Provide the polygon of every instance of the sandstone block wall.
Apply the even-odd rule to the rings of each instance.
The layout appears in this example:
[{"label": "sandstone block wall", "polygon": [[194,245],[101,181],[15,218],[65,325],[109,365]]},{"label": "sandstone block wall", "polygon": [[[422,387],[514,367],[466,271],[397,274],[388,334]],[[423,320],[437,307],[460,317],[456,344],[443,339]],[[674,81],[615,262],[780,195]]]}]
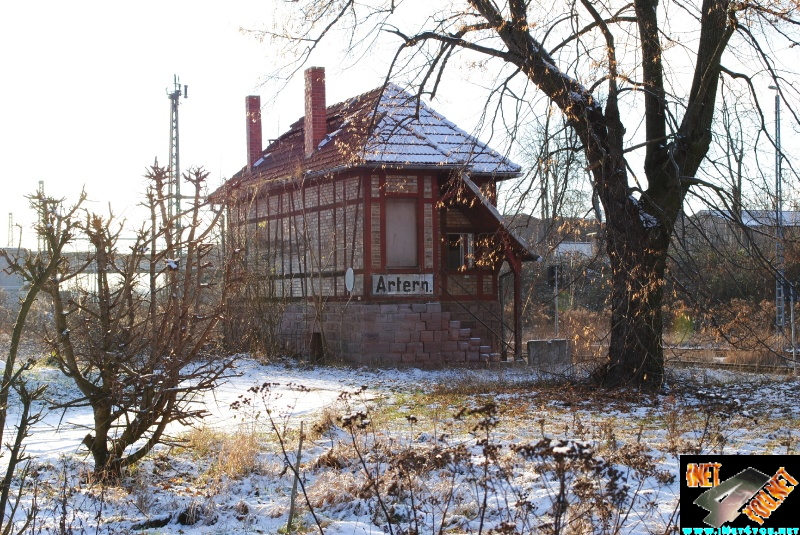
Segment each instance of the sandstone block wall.
[{"label": "sandstone block wall", "polygon": [[282,331],[288,339],[303,345],[294,349],[307,354],[312,333],[321,332],[324,336],[327,352],[347,362],[369,365],[405,365],[423,368],[437,368],[447,366],[469,366],[499,360],[499,349],[476,333],[482,330],[462,325],[456,314],[444,309],[442,302],[405,304],[341,303],[325,303],[319,316],[312,303],[293,303],[288,306],[282,324]]}]

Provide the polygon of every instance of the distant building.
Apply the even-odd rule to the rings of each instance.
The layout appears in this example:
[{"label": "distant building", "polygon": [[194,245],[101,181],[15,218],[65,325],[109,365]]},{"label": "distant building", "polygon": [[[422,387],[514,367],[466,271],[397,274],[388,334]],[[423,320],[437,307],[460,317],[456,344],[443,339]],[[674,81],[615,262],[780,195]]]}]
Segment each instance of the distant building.
[{"label": "distant building", "polygon": [[561,242],[556,245],[556,256],[579,256],[588,258],[592,258],[597,253],[597,244],[593,241],[587,241],[583,242]]},{"label": "distant building", "polygon": [[[0,255],[0,289],[8,295],[11,296],[16,296],[24,290],[25,286],[25,282],[23,278],[16,274],[11,274],[7,272],[8,264],[4,258]],[[11,255],[16,254],[19,250],[15,248],[11,249],[6,249]]]},{"label": "distant building", "polygon": [[[676,236],[683,241],[688,249],[711,246],[733,246],[747,248],[754,244],[764,247],[774,247],[777,223],[777,214],[775,210],[742,210],[740,215],[728,210],[702,210],[690,216],[678,220]],[[800,211],[782,211],[781,221],[786,237],[798,237],[800,226]]]},{"label": "distant building", "polygon": [[[501,337],[502,330],[497,278],[504,262],[517,274],[515,287],[519,296],[521,262],[537,258],[525,241],[510,230],[496,208],[496,182],[520,175],[520,167],[462,130],[414,96],[391,84],[329,107],[325,103],[325,70],[313,67],[305,72],[305,115],[263,150],[259,97],[246,97],[248,164],[212,196],[228,208],[231,247],[246,251],[248,266],[263,273],[273,296],[288,302],[279,330],[306,339],[323,336],[326,348],[353,362],[434,366],[475,363],[494,358],[509,346]],[[516,326],[510,326],[518,353],[522,351],[518,298]]]},{"label": "distant building", "polygon": [[543,255],[568,256],[579,256],[590,258],[604,252],[602,246],[602,231],[603,225],[594,219],[561,217],[554,219],[543,220],[524,213],[519,213],[507,216],[511,229],[518,235],[526,239],[527,243],[534,244],[537,250],[541,250]]}]

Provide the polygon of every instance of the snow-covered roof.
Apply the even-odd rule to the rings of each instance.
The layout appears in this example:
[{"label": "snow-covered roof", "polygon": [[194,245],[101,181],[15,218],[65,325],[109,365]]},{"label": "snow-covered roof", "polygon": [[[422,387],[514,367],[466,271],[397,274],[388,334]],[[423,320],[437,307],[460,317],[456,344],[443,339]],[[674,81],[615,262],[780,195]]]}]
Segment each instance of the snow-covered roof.
[{"label": "snow-covered roof", "polygon": [[385,164],[450,166],[463,167],[472,173],[491,174],[495,173],[510,174],[520,173],[520,167],[463,130],[424,103],[394,84],[389,84],[383,92],[376,110],[379,120],[360,155],[366,163]]},{"label": "snow-covered roof", "polygon": [[232,177],[230,186],[255,180],[261,183],[272,180],[285,181],[299,178],[301,174],[310,175],[357,167],[454,169],[480,175],[492,175],[496,180],[520,175],[521,167],[460,128],[423,102],[394,84],[389,84],[384,88],[379,88],[326,108],[326,137],[318,144],[314,153],[306,157],[304,146],[304,117],[293,123],[288,131],[272,142],[262,153],[251,173],[244,168]]}]

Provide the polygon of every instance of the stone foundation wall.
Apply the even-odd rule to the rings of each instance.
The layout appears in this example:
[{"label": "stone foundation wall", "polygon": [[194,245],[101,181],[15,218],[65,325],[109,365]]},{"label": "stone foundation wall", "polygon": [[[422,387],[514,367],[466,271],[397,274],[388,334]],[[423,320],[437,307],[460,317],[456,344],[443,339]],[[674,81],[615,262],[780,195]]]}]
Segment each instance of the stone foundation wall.
[{"label": "stone foundation wall", "polygon": [[308,303],[293,303],[287,306],[282,325],[282,331],[287,340],[302,344],[294,349],[307,355],[313,333],[322,333],[327,353],[347,362],[368,365],[405,365],[423,368],[437,368],[445,366],[469,366],[499,359],[499,347],[479,335],[486,330],[479,325],[474,329],[461,323],[460,317],[469,317],[469,313],[463,309],[459,312],[449,303],[414,303],[400,304],[344,303],[325,303],[321,316],[317,318],[315,305]]},{"label": "stone foundation wall", "polygon": [[[501,309],[498,301],[491,302],[481,301],[481,304],[465,302],[461,304],[454,302],[442,302],[442,310],[450,313],[451,320],[458,320],[463,328],[471,328],[473,337],[480,337],[485,345],[491,346],[494,351],[501,352],[501,342],[500,338],[501,332]],[[511,336],[509,331],[506,336]]]}]

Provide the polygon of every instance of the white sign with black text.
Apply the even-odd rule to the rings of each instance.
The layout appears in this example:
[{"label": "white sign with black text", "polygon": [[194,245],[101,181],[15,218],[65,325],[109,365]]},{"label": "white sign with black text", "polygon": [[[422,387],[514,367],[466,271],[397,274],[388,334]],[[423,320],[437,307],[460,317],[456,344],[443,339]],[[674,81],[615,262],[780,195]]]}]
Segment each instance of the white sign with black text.
[{"label": "white sign with black text", "polygon": [[372,295],[433,295],[433,274],[372,274]]}]

